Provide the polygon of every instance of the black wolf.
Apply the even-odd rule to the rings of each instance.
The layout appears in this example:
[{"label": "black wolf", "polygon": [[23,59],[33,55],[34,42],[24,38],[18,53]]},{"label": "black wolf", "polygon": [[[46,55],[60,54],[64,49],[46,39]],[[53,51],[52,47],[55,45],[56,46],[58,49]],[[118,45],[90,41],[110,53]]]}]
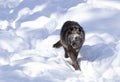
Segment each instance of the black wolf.
[{"label": "black wolf", "polygon": [[77,70],[81,70],[78,63],[77,58],[79,52],[81,47],[82,47],[83,44],[85,40],[85,33],[83,29],[77,22],[73,21],[67,21],[63,24],[60,34],[60,40],[52,46],[55,48],[58,48],[62,46],[63,46],[63,47],[65,51],[65,58],[66,58],[70,57],[72,61],[72,64],[76,71]]}]

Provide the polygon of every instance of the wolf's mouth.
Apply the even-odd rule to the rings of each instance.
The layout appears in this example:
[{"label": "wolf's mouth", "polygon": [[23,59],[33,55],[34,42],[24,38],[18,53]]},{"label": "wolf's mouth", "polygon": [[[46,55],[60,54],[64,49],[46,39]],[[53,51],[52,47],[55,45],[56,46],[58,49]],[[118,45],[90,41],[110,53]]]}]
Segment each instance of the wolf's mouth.
[{"label": "wolf's mouth", "polygon": [[78,48],[78,45],[74,43],[72,43],[72,47],[75,49]]}]

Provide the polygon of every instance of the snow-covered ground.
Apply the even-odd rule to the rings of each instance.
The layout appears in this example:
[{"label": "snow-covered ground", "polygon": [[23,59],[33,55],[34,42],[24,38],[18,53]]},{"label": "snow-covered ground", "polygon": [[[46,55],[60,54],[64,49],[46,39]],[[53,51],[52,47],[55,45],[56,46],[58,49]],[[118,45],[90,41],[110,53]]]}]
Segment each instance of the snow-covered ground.
[{"label": "snow-covered ground", "polygon": [[[120,0],[0,0],[0,82],[120,82],[120,21]],[[76,21],[84,28],[86,35],[86,39],[84,44],[79,54],[78,61],[82,71],[75,71],[71,65],[70,66],[71,61],[69,58],[67,59],[64,58],[64,52],[63,48],[55,49],[51,47],[55,42],[59,40],[59,33],[63,24],[66,20],[71,20]]]}]

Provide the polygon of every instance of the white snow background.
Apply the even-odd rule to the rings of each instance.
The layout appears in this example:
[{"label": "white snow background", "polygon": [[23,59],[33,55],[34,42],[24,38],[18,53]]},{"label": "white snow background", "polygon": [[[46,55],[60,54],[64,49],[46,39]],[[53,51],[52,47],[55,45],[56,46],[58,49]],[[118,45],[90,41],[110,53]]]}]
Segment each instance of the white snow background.
[{"label": "white snow background", "polygon": [[[120,82],[120,0],[0,0],[0,82]],[[52,48],[52,45],[59,40],[59,34],[63,23],[68,20],[76,21],[84,28],[86,35],[86,39],[84,44],[79,54],[78,61],[82,71],[75,71],[71,65],[70,66],[71,61],[69,58],[67,59],[64,58],[64,52],[63,48],[56,49]]]}]

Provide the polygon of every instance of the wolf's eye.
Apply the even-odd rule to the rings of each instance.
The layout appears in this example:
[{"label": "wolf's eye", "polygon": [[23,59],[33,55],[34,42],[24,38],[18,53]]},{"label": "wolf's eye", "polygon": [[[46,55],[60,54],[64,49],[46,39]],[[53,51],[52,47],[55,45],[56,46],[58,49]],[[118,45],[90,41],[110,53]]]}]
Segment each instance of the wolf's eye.
[{"label": "wolf's eye", "polygon": [[71,27],[70,29],[72,32],[73,28],[73,27]]},{"label": "wolf's eye", "polygon": [[76,40],[79,38],[75,37],[75,41]]},{"label": "wolf's eye", "polygon": [[68,35],[72,33],[71,32],[70,30],[66,33],[68,33]]},{"label": "wolf's eye", "polygon": [[75,40],[79,40],[80,38],[79,37],[75,37]]},{"label": "wolf's eye", "polygon": [[76,32],[79,34],[80,34],[80,31]]}]

